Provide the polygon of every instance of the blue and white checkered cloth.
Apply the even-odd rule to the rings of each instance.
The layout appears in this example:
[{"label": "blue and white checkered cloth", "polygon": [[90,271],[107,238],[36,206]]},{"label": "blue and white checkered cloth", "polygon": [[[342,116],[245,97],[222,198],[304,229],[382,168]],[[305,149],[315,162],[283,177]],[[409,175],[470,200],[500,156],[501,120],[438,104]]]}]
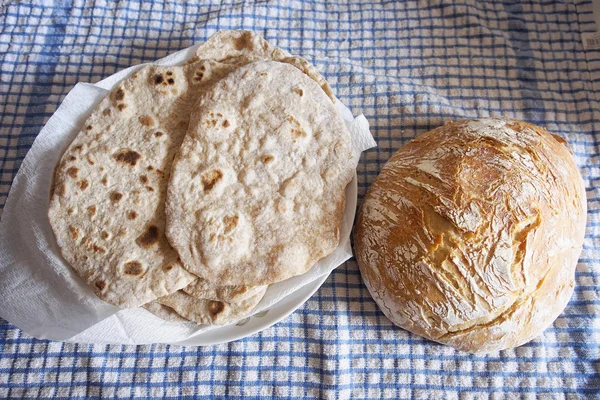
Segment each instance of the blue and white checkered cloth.
[{"label": "blue and white checkered cloth", "polygon": [[501,116],[531,121],[568,138],[586,182],[589,214],[584,250],[577,269],[575,294],[565,311],[543,335],[523,347],[485,356],[471,356],[417,337],[392,325],[380,312],[363,285],[354,259],[339,268],[303,307],[273,327],[244,340],[211,347],[183,347],[164,345],[84,345],[33,339],[8,322],[0,321],[0,398],[204,397],[233,398],[244,396],[315,398],[433,398],[437,399],[506,398],[600,398],[600,51],[583,51],[580,32],[595,31],[590,4],[581,0],[413,1],[408,2],[344,0],[281,1],[228,1],[207,5],[160,1],[112,3],[107,0],[38,2],[2,0],[0,4],[0,208],[6,199],[13,177],[38,132],[76,82],[94,82],[130,65],[148,62],[204,40],[219,29],[253,29],[278,46],[305,57],[322,71],[340,99],[356,113],[365,113],[380,147],[364,153],[358,168],[360,198],[390,155],[408,140],[453,118]]}]

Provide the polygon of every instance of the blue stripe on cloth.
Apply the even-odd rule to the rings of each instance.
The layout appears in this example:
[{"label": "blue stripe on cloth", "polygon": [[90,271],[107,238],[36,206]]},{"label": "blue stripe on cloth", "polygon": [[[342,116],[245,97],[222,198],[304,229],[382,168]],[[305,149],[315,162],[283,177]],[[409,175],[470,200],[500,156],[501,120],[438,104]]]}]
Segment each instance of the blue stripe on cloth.
[{"label": "blue stripe on cloth", "polygon": [[[58,63],[60,54],[58,49],[66,32],[67,24],[67,11],[70,6],[68,1],[63,1],[61,8],[53,8],[51,17],[52,23],[49,28],[48,33],[44,36],[43,51],[40,55],[38,66],[30,95],[32,97],[39,97],[47,99],[52,92],[52,79],[56,74],[55,68]],[[15,165],[17,169],[33,142],[38,133],[46,115],[43,111],[45,107],[44,103],[37,104],[30,102],[24,113],[24,123],[21,127],[21,131],[18,137],[17,148],[17,157]],[[2,164],[6,162],[5,158]]]},{"label": "blue stripe on cloth", "polygon": [[341,1],[268,2],[236,1],[211,2],[141,1],[118,2],[86,0],[61,1],[52,4],[39,0],[28,2],[5,2],[0,11],[0,213],[17,168],[43,124],[77,82],[95,82],[133,64],[151,61],[204,40],[218,29],[251,28],[288,51],[302,55],[322,71],[340,99],[356,113],[365,113],[380,146],[363,154],[357,173],[360,198],[393,152],[415,136],[454,118],[500,116],[529,120],[567,138],[585,179],[589,211],[584,251],[577,269],[575,293],[564,313],[537,339],[519,348],[485,356],[464,354],[425,340],[395,327],[378,309],[363,284],[354,259],[335,270],[319,291],[301,308],[275,326],[241,341],[210,347],[99,345],[64,343],[34,339],[5,321],[0,321],[0,398],[217,398],[266,397],[329,398],[599,398],[600,384],[600,107],[594,88],[600,81],[600,51],[583,52],[580,32],[596,29],[589,1],[512,0],[490,1],[458,0],[441,2]]}]

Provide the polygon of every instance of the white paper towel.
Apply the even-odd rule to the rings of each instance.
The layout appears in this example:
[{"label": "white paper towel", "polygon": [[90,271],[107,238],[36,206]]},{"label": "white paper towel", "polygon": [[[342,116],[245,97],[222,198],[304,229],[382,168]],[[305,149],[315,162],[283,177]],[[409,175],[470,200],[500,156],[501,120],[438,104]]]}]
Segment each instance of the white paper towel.
[{"label": "white paper towel", "polygon": [[[97,342],[138,344],[147,343],[180,343],[215,327],[165,322],[157,325],[157,317],[142,309],[121,310],[98,299],[84,281],[75,274],[61,256],[47,217],[50,189],[54,167],[93,109],[116,84],[141,65],[118,72],[95,85],[79,83],[71,91],[37,137],[15,177],[4,208],[0,229],[0,316],[35,337],[66,341],[108,317],[112,323],[103,323],[96,336]],[[321,260],[304,274],[270,286],[255,312],[265,310],[291,293],[316,279],[325,275],[351,257],[350,236],[356,208],[356,180],[347,187],[347,202],[340,237],[340,243],[333,253]],[[354,119],[349,109],[338,101],[337,105],[350,130],[356,164],[361,152],[376,145],[370,132],[368,122],[363,115]],[[193,46],[156,62],[165,65],[178,65],[195,55],[197,46]]]}]

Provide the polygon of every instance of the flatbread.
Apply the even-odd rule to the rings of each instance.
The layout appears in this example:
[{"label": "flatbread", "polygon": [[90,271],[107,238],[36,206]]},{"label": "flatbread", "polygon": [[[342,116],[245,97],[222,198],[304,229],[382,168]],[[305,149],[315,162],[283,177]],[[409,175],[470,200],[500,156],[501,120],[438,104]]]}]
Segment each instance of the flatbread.
[{"label": "flatbread", "polygon": [[253,287],[243,286],[216,286],[203,279],[198,279],[183,289],[184,292],[189,295],[198,299],[203,299],[216,301],[220,301],[228,303],[239,303],[257,294],[257,293],[266,291],[267,286],[257,286]]},{"label": "flatbread", "polygon": [[196,54],[201,59],[209,59],[221,63],[238,65],[244,65],[258,61],[277,61],[293,65],[312,79],[317,82],[323,91],[335,102],[336,100],[328,83],[315,67],[303,58],[297,56],[293,56],[289,53],[272,45],[259,35],[251,31],[239,30],[224,30],[216,33],[205,43],[199,47]]},{"label": "flatbread", "polygon": [[83,128],[65,152],[55,171],[54,188],[50,201],[49,218],[63,256],[102,300],[120,307],[136,307],[181,289],[197,278],[183,269],[178,256],[164,237],[165,225],[164,204],[171,163],[187,129],[192,104],[203,90],[235,68],[209,60],[195,62],[181,67],[147,66],[136,71],[111,92],[90,115]]},{"label": "flatbread", "polygon": [[151,302],[144,305],[143,307],[158,317],[166,321],[178,323],[190,323],[191,321],[183,317],[178,314],[170,307],[161,304],[156,300]]},{"label": "flatbread", "polygon": [[238,303],[229,303],[202,299],[198,299],[187,294],[181,290],[157,300],[160,304],[170,307],[178,314],[186,318],[199,324],[222,325],[237,321],[250,315],[253,310],[263,297],[266,291],[266,286],[263,290],[259,291],[252,296]]},{"label": "flatbread", "polygon": [[[171,248],[164,235],[165,218],[164,203],[171,162],[186,132],[192,106],[201,93],[235,69],[254,60],[276,56],[289,61],[317,79],[325,81],[306,61],[274,48],[256,34],[240,31],[224,31],[215,35],[199,48],[197,55],[184,66],[168,67],[153,65],[142,67],[126,79],[107,96],[92,113],[56,167],[50,203],[49,218],[63,256],[101,299],[120,307],[136,307],[186,287],[197,278],[182,269],[177,253]],[[224,293],[232,291],[224,287]]]},{"label": "flatbread", "polygon": [[166,201],[167,237],[180,256],[186,269],[213,284],[254,286],[271,284],[304,273],[319,259],[329,254],[338,244],[346,187],[354,174],[350,135],[333,102],[316,82],[289,64],[261,60],[239,68],[217,83],[199,100],[191,120],[189,130],[174,161]]}]

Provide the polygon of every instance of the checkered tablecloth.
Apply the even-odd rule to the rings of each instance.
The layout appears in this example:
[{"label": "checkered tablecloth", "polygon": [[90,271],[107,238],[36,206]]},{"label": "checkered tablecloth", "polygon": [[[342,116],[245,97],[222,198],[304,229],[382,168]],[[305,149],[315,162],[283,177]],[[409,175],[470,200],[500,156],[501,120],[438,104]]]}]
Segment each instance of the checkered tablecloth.
[{"label": "checkered tablecloth", "polygon": [[270,329],[243,340],[211,347],[104,345],[73,344],[34,339],[7,322],[0,320],[0,398],[67,398],[212,396],[223,399],[244,396],[315,398],[433,398],[437,399],[504,398],[600,398],[600,94],[600,51],[583,51],[581,33],[595,30],[590,4],[580,0],[492,1],[463,0],[422,2],[364,1],[227,1],[206,5],[159,1],[145,2],[74,1],[38,2],[1,0],[0,9],[0,209],[4,203],[16,171],[42,126],[76,82],[94,82],[130,65],[151,61],[206,39],[218,29],[254,29],[276,45],[307,58],[323,72],[340,99],[356,113],[365,113],[380,147],[364,153],[358,168],[359,193],[361,197],[391,154],[410,139],[453,118],[501,116],[532,121],[568,138],[585,179],[589,214],[584,250],[577,268],[575,294],[563,314],[543,335],[523,347],[486,356],[472,356],[419,338],[392,325],[378,309],[363,284],[354,259],[339,268],[303,307]]}]

